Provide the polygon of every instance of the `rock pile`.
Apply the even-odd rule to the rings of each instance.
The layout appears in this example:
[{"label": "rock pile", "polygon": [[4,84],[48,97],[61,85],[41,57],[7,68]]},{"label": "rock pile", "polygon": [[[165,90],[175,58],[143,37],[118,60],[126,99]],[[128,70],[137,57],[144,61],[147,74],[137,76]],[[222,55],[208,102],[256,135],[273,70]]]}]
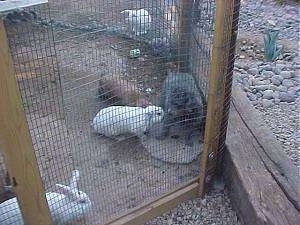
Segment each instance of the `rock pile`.
[{"label": "rock pile", "polygon": [[243,85],[243,89],[247,92],[247,96],[253,105],[261,105],[265,108],[271,107],[275,104],[279,104],[282,102],[290,103],[295,102],[298,97],[300,97],[300,72],[299,74],[300,64],[294,64],[292,66],[290,62],[288,66],[284,61],[278,61],[274,63],[257,62],[249,66],[241,63],[236,63],[235,67],[236,66],[235,70],[238,74],[237,80]]}]

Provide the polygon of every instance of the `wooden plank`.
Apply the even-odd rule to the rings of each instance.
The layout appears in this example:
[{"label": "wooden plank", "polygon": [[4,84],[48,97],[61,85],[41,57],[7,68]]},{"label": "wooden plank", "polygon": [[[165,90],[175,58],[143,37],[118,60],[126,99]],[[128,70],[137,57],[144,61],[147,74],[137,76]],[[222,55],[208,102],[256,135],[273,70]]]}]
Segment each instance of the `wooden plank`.
[{"label": "wooden plank", "polygon": [[5,1],[0,1],[0,13],[9,11],[14,10],[31,6],[47,3],[49,1],[47,0],[7,0]]},{"label": "wooden plank", "polygon": [[266,125],[262,118],[258,113],[251,105],[247,98],[245,93],[237,86],[233,91],[232,101],[236,109],[239,113],[245,124],[254,137],[261,147],[257,153],[258,153],[266,167],[278,184],[282,189],[289,199],[294,205],[300,211],[300,184],[299,169],[293,164],[284,151],[281,145],[272,132]]},{"label": "wooden plank", "polygon": [[[224,175],[232,202],[241,218],[245,224],[267,225],[290,225],[297,224],[300,220],[298,207],[295,203],[299,197],[297,187],[293,185],[299,183],[299,177],[297,168],[292,166],[292,164],[285,156],[281,154],[283,151],[277,141],[272,138],[272,132],[265,127],[258,113],[253,110],[244,93],[238,89],[233,90],[233,100],[230,112],[227,139],[226,144],[228,149],[225,155]],[[274,161],[274,158],[278,158],[279,154],[283,159]],[[270,142],[264,142],[267,140],[273,140]]]},{"label": "wooden plank", "polygon": [[1,149],[3,153],[5,164],[12,179],[12,183],[26,224],[35,225],[51,225],[51,218],[46,201],[45,194],[42,183],[28,127],[25,114],[22,105],[21,98],[16,79],[12,59],[10,55],[9,47],[7,42],[5,28],[2,20],[0,20],[0,106],[0,139]]},{"label": "wooden plank", "polygon": [[105,225],[142,225],[148,221],[152,218],[160,215],[172,209],[183,202],[197,197],[198,193],[199,186],[198,179],[200,178],[195,178],[190,182],[181,187],[178,188],[157,199],[147,203],[128,212],[124,215],[110,222]]},{"label": "wooden plank", "polygon": [[209,85],[208,100],[204,142],[204,150],[201,157],[201,174],[204,174],[200,178],[199,193],[202,197],[205,193],[205,189],[212,179],[216,168],[217,159],[220,142],[220,135],[221,123],[222,123],[226,84],[226,75],[228,72],[228,59],[231,49],[231,41],[232,21],[234,5],[235,0],[222,1],[224,0],[216,0],[215,30],[214,35],[212,54],[211,72],[209,78]]},{"label": "wooden plank", "polygon": [[186,1],[182,1],[180,8],[179,21],[179,28],[178,39],[179,45],[178,43],[179,48],[178,49],[179,71],[182,72],[189,72],[189,62],[190,46],[191,26],[191,12],[193,1],[194,0],[184,0]]}]

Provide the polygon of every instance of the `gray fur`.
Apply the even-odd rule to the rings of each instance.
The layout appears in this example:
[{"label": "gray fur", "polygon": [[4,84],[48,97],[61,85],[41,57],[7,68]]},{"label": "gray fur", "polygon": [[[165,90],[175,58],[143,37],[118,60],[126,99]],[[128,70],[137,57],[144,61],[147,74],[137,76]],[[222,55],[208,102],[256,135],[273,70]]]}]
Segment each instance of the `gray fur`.
[{"label": "gray fur", "polygon": [[186,144],[190,146],[193,142],[192,138],[195,133],[194,131],[198,130],[202,131],[204,122],[205,108],[205,100],[204,96],[202,92],[198,86],[196,81],[193,76],[187,73],[169,73],[164,83],[160,99],[160,105],[163,109],[165,113],[161,126],[158,132],[157,138],[160,139],[164,138],[169,135],[169,131],[172,126],[179,126],[186,130],[188,130],[185,135],[185,140]]}]

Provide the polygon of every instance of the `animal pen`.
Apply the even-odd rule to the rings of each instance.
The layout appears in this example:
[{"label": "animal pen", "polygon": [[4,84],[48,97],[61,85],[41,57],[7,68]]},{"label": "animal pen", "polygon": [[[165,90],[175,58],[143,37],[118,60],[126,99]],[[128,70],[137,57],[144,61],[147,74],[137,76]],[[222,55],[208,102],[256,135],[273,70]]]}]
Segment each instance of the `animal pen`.
[{"label": "animal pen", "polygon": [[[0,99],[0,138],[1,150],[0,167],[1,201],[5,201],[3,186],[11,184],[26,224],[51,224],[51,220],[61,225],[57,212],[66,217],[70,214],[77,214],[71,224],[140,224],[188,199],[203,195],[208,188],[221,162],[225,142],[230,96],[239,5],[239,0],[100,0],[96,1],[84,0],[63,1],[59,0],[40,0],[10,1],[0,1],[1,22],[0,27],[0,82],[1,86]],[[58,204],[48,196],[60,191],[56,183],[68,185],[72,173],[73,177],[70,186],[85,193],[90,204],[84,211],[84,199],[73,209],[69,209],[63,204]],[[174,85],[180,88],[185,82],[184,77],[192,77],[196,91],[191,86],[185,87],[191,95],[181,92],[175,94],[183,104],[172,103],[173,89],[165,79],[170,76],[179,83]],[[1,215],[0,224],[22,224],[22,219],[14,210],[16,202],[6,205],[8,212],[6,216]],[[114,118],[108,118],[102,112],[112,106],[114,110],[132,109],[125,118],[113,111],[107,112]],[[119,128],[124,125],[130,132],[117,136],[103,135]],[[99,128],[95,118],[101,119],[103,115],[110,121],[109,126]],[[180,116],[167,120],[176,108],[183,106]],[[188,108],[185,104],[195,98],[196,108]],[[159,110],[152,113],[150,105]],[[135,133],[141,125],[143,132]],[[112,121],[117,117],[125,120]],[[196,97],[192,94],[196,92],[201,94]]]}]

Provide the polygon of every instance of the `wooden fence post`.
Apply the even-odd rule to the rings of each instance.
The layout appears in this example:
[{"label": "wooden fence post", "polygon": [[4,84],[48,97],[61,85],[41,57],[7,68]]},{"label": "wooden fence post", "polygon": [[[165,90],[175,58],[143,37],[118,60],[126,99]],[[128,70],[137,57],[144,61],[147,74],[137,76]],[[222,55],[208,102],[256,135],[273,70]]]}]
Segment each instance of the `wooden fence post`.
[{"label": "wooden fence post", "polygon": [[4,22],[0,18],[0,104],[0,142],[3,153],[5,164],[12,179],[13,188],[17,195],[18,202],[21,210],[25,224],[36,225],[48,225],[52,224],[50,215],[45,196],[45,193],[39,171],[26,118],[22,104],[21,97],[17,82],[15,76],[14,68],[8,45]]},{"label": "wooden fence post", "polygon": [[190,44],[191,28],[192,8],[193,1],[191,0],[186,0],[182,1],[181,7],[180,5],[179,22],[178,45],[178,49],[179,71],[182,72],[190,72],[189,70],[190,50]]},{"label": "wooden fence post", "polygon": [[225,139],[226,135],[228,114],[230,98],[232,75],[234,59],[234,54],[236,37],[239,6],[239,0],[216,0],[215,28],[213,44],[211,70],[209,80],[209,87],[207,113],[206,120],[204,144],[204,150],[201,159],[201,174],[199,184],[200,188],[199,193],[201,197],[205,194],[206,188],[212,179],[216,171],[217,163],[222,156],[223,149],[225,146]]}]

